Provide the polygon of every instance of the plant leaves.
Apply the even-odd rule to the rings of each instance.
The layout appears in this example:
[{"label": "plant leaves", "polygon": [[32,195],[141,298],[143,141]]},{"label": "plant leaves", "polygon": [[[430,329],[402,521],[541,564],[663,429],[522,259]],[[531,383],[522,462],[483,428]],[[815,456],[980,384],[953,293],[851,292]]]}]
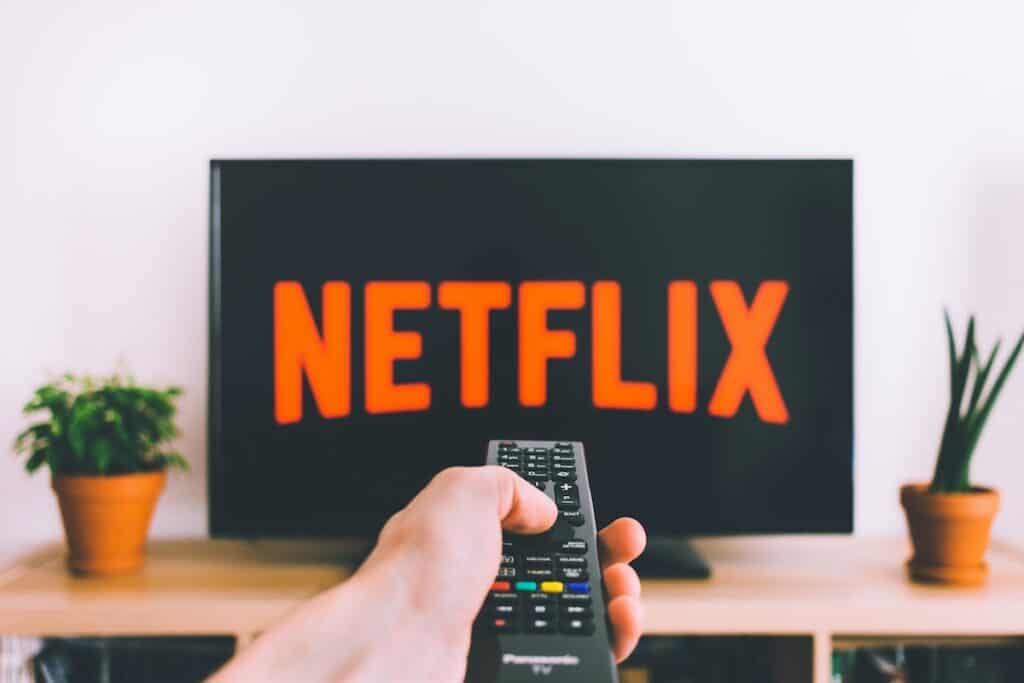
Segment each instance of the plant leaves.
[{"label": "plant leaves", "polygon": [[977,371],[967,411],[965,416],[967,420],[971,420],[974,414],[985,385],[989,374],[1000,347],[1001,341],[997,340],[987,360],[984,365],[979,365],[977,352],[974,354],[973,359]]},{"label": "plant leaves", "polygon": [[113,459],[114,453],[109,439],[101,436],[95,439],[91,445],[90,452],[97,471],[101,474],[106,474],[110,468],[110,465]]},{"label": "plant leaves", "polygon": [[974,340],[975,330],[975,321],[973,316],[971,316],[968,323],[967,334],[962,354],[957,361],[955,384],[956,388],[955,400],[953,406],[957,415],[961,415],[962,401],[970,371],[972,357],[977,353]]},{"label": "plant leaves", "polygon": [[[14,446],[17,453],[27,455],[26,468],[33,471],[46,463],[55,473],[66,472],[104,474],[152,469],[160,456],[160,448],[180,433],[175,423],[176,408],[175,399],[182,393],[179,387],[160,388],[139,386],[128,376],[116,374],[99,378],[67,374],[62,377],[38,387],[24,407],[25,413],[46,412],[50,413],[15,437]],[[186,467],[185,460],[175,453],[168,453],[170,460],[158,462],[160,466]]]},{"label": "plant leaves", "polygon": [[950,374],[950,400],[932,480],[929,490],[936,492],[947,490],[951,469],[951,461],[960,449],[958,444],[961,440],[960,431],[959,406],[962,398],[963,388],[959,379],[961,372],[961,364],[958,359],[955,337],[948,311],[944,311],[944,318],[947,337]]},{"label": "plant leaves", "polygon": [[967,457],[969,458],[975,447],[992,408],[1017,360],[1024,344],[1024,334],[1022,334],[1004,365],[977,415],[973,419],[967,426]]},{"label": "plant leaves", "polygon": [[950,394],[952,403],[957,394],[956,387],[956,378],[958,374],[958,369],[957,354],[955,338],[948,310],[944,311],[944,317],[947,335],[949,364],[950,366]]},{"label": "plant leaves", "polygon": [[33,473],[47,461],[48,449],[41,449],[32,453],[25,465],[26,470],[30,473]]},{"label": "plant leaves", "polygon": [[185,471],[189,471],[190,467],[186,459],[177,452],[168,452],[158,456],[157,460],[163,467],[170,468],[176,468]]}]

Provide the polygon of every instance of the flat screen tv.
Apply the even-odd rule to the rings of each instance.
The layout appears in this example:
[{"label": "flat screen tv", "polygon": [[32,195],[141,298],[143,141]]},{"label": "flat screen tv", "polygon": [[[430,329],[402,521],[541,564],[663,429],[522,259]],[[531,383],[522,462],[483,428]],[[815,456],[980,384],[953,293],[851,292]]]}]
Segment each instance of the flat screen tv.
[{"label": "flat screen tv", "polygon": [[338,536],[369,538],[441,468],[482,463],[489,438],[577,440],[584,442],[598,517],[634,516],[655,536],[852,530],[852,161],[846,160],[500,159],[214,160],[211,166],[209,471],[210,529],[215,536],[252,537]]}]

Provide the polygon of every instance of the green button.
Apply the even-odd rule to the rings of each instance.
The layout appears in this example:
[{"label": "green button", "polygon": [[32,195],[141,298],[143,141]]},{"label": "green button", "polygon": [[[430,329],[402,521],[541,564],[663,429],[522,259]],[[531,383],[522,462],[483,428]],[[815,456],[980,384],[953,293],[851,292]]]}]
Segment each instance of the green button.
[{"label": "green button", "polygon": [[537,591],[537,583],[530,581],[519,581],[521,582],[516,582],[515,587],[516,591]]}]

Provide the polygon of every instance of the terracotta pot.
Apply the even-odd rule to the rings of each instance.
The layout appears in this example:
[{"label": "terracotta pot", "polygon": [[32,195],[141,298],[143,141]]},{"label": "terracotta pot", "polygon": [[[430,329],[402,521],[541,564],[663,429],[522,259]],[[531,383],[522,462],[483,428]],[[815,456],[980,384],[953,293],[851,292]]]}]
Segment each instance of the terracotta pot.
[{"label": "terracotta pot", "polygon": [[166,481],[166,471],[156,471],[110,476],[57,476],[52,479],[52,486],[58,498],[69,549],[69,566],[74,571],[91,574],[113,575],[134,573],[141,568],[144,558],[144,548],[153,512]]},{"label": "terracotta pot", "polygon": [[912,484],[901,487],[901,502],[905,510],[915,554],[907,564],[911,577],[919,581],[960,585],[976,585],[984,582],[989,569],[983,559],[988,546],[992,522],[999,507],[999,493],[992,489],[976,487],[967,493],[929,493],[927,485]]}]

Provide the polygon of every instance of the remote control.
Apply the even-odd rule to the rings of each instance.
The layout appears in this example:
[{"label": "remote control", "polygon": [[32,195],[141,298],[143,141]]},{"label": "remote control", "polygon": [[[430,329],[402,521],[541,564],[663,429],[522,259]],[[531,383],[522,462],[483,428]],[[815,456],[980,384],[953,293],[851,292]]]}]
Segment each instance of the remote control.
[{"label": "remote control", "polygon": [[597,531],[582,443],[573,442],[505,440],[489,442],[486,463],[510,468],[549,496],[560,510],[554,527],[539,536],[504,534],[502,555],[496,577],[474,626],[466,676],[468,683],[566,682],[583,683],[616,683],[619,677],[611,651],[597,543]]}]

